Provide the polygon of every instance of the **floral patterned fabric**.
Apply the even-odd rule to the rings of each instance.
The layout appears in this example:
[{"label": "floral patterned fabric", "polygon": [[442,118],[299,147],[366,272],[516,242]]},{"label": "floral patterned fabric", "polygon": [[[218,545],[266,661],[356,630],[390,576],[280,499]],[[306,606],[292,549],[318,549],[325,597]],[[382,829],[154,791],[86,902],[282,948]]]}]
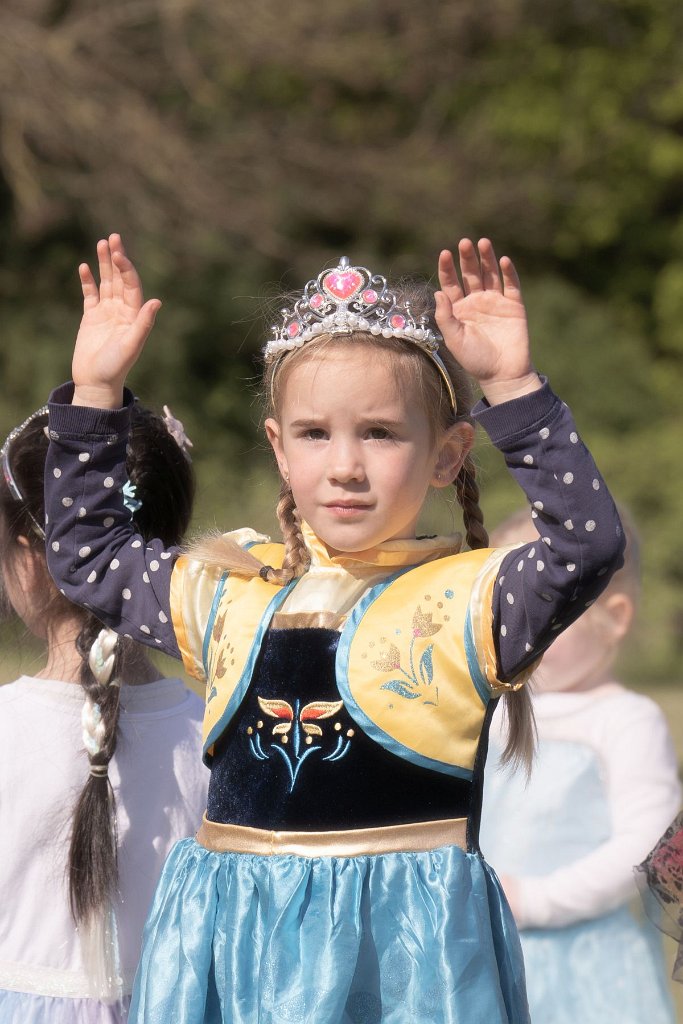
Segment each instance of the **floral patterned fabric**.
[{"label": "floral patterned fabric", "polygon": [[679,942],[679,949],[672,976],[683,983],[683,811],[675,819],[646,859],[636,870],[636,877],[648,915],[661,930]]}]

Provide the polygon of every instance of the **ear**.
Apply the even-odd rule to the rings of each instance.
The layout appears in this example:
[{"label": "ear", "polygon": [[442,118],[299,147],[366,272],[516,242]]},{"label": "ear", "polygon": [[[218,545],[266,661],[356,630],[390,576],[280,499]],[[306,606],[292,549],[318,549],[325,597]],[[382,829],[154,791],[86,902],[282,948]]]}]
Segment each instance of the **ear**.
[{"label": "ear", "polygon": [[472,447],[474,439],[474,428],[470,423],[463,421],[452,426],[442,437],[436,452],[436,458],[431,483],[435,488],[443,488],[451,484],[458,474],[467,455]]},{"label": "ear", "polygon": [[17,543],[22,547],[26,548],[30,548],[30,544],[28,538],[20,534],[17,538]]},{"label": "ear", "polygon": [[282,440],[282,433],[280,425],[274,418],[270,417],[265,420],[264,426],[268,440],[274,452],[280,473],[284,480],[288,480],[289,476],[288,463],[284,451]]},{"label": "ear", "polygon": [[599,604],[603,613],[607,616],[610,631],[613,642],[618,643],[626,636],[631,627],[635,612],[635,605],[630,596],[620,591],[606,596]]}]

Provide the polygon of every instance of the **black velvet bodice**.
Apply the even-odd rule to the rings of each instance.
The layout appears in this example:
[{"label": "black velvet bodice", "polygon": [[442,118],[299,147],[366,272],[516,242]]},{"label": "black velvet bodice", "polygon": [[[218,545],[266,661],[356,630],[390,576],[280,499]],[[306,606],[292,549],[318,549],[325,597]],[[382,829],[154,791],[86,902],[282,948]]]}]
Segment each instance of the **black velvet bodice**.
[{"label": "black velvet bodice", "polygon": [[306,628],[298,629],[271,629],[266,635],[246,697],[213,751],[207,813],[209,820],[268,829],[315,831],[361,828],[468,816],[476,846],[481,792],[480,776],[485,754],[488,715],[472,782],[416,765],[388,751],[364,733],[343,706],[335,681],[335,657],[339,634],[329,629]]}]

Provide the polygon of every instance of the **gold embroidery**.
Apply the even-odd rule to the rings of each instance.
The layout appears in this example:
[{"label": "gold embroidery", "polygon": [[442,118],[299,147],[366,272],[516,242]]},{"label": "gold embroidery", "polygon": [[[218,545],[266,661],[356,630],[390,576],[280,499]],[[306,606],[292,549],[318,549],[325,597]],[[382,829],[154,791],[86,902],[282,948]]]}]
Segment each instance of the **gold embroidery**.
[{"label": "gold embroidery", "polygon": [[[416,671],[414,656],[415,641],[419,638],[426,638],[434,635],[442,629],[442,624],[432,622],[433,613],[424,613],[419,604],[413,614],[412,625],[412,635],[409,648],[409,671],[402,666],[400,650],[394,643],[390,643],[388,650],[383,656],[371,662],[372,667],[384,672],[399,672],[404,678],[393,678],[382,684],[380,688],[391,691],[403,698],[413,700],[422,697],[422,703],[437,706],[439,701],[437,684],[432,689],[433,677],[433,644],[429,644],[422,653]],[[385,644],[387,638],[381,638],[380,643]],[[373,647],[373,642],[369,642],[369,647]],[[430,599],[427,594],[424,599]]]},{"label": "gold embroidery", "polygon": [[226,616],[226,612],[224,612],[219,616],[217,616],[213,627],[212,634],[214,642],[218,643],[222,637]]},{"label": "gold embroidery", "polygon": [[283,744],[287,742],[287,735],[291,729],[294,718],[294,711],[292,707],[288,702],[281,700],[268,700],[258,696],[258,702],[260,707],[267,715],[282,720],[273,726],[272,735],[281,735]]},{"label": "gold embroidery", "polygon": [[346,615],[329,611],[320,611],[318,612],[295,612],[291,613],[281,612],[274,615],[270,625],[272,629],[291,629],[312,628],[329,629],[340,631],[346,620]]}]

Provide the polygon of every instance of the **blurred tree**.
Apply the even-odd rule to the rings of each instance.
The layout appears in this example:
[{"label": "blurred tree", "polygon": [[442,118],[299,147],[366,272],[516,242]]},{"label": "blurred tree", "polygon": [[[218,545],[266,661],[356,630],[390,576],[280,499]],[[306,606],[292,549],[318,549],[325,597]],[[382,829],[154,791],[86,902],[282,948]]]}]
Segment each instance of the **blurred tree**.
[{"label": "blurred tree", "polygon": [[[442,3],[438,0],[348,0],[342,6],[299,0],[285,10],[277,0],[255,0],[249,5],[213,0],[6,0],[0,7],[0,369],[4,386],[0,427],[8,428],[66,375],[80,301],[75,265],[93,254],[95,237],[113,228],[124,232],[150,293],[168,301],[132,384],[149,401],[170,402],[195,438],[202,490],[201,520],[231,524],[271,505],[254,398],[262,316],[276,287],[298,285],[341,251],[395,273],[432,271],[435,252],[464,234],[489,234],[518,260],[528,300],[539,363],[573,407],[617,494],[632,505],[645,534],[647,652],[631,669],[664,678],[677,670],[681,633],[681,566],[680,397],[683,381],[683,8],[677,0],[577,0],[557,5],[538,0]],[[485,500],[494,519],[518,499],[484,443]]]}]

